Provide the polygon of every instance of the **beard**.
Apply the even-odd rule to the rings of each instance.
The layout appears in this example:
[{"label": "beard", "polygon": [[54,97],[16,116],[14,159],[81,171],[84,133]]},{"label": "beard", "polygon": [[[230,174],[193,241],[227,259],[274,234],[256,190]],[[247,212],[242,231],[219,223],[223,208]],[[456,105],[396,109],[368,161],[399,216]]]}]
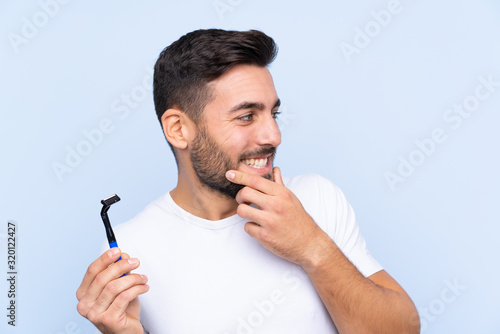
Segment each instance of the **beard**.
[{"label": "beard", "polygon": [[[237,161],[233,161],[229,155],[208,133],[204,126],[197,126],[197,133],[192,145],[192,149],[190,153],[190,157],[193,168],[200,182],[207,187],[220,193],[229,198],[235,198],[237,194],[244,186],[230,182],[224,174],[229,170],[236,170],[243,159],[271,154],[269,158],[272,162],[276,151],[276,147],[270,147],[262,148],[256,151],[243,153]],[[271,172],[261,176],[272,181],[273,178]]]}]

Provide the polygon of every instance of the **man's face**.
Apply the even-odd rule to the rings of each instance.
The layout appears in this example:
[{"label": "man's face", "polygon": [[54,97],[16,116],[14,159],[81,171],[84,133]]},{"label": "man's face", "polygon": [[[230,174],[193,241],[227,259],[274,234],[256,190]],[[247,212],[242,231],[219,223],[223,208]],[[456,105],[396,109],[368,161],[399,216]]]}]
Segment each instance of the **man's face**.
[{"label": "man's face", "polygon": [[279,102],[269,69],[250,65],[238,65],[216,80],[211,82],[214,98],[205,108],[203,118],[197,126],[197,133],[191,147],[190,156],[193,168],[201,183],[233,199],[242,186],[231,183],[226,179],[225,174],[229,169],[238,170],[272,179],[272,173],[273,161],[277,147],[281,141],[281,134],[275,119],[278,111]]}]

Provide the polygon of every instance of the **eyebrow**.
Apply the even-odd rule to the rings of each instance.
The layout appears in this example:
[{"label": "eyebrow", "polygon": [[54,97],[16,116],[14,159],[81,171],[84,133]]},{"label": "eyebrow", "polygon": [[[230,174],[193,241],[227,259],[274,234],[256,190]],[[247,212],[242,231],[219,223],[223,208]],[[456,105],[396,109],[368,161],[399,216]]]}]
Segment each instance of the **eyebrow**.
[{"label": "eyebrow", "polygon": [[[253,102],[245,101],[241,103],[232,108],[229,112],[231,113],[242,110],[251,109],[264,110],[266,106],[262,103],[258,102]],[[274,109],[280,106],[281,102],[279,97],[272,108],[273,109]]]}]

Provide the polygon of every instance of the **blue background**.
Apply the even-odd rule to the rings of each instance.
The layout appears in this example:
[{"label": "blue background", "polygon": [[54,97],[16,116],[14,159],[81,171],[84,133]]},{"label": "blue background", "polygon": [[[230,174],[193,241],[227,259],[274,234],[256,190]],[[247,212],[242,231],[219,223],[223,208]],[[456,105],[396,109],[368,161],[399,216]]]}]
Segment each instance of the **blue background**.
[{"label": "blue background", "polygon": [[[2,2],[0,14],[0,126],[2,162],[0,166],[0,254],[7,253],[7,221],[17,222],[18,309],[16,329],[6,324],[7,280],[0,279],[0,333],[93,333],[93,325],[77,314],[75,292],[89,263],[97,256],[105,235],[99,213],[102,199],[116,192],[123,199],[109,211],[113,225],[130,219],[147,204],[175,186],[176,166],[155,116],[151,93],[151,70],[160,51],[183,34],[198,28],[261,29],[275,39],[281,51],[271,69],[282,104],[280,124],[284,138],[276,160],[285,175],[320,173],[340,186],[353,206],[371,252],[412,297],[421,314],[424,333],[500,333],[500,290],[498,286],[500,160],[499,155],[500,87],[495,87],[461,123],[446,121],[447,110],[472,99],[481,78],[500,82],[499,2],[482,0],[442,1],[280,1],[246,0],[155,1],[127,4],[115,0],[90,4],[80,1],[43,1]],[[398,175],[401,159],[412,159],[417,165],[391,187],[386,178],[388,172]],[[441,129],[446,141],[429,146],[426,156],[415,142],[428,140],[435,129]],[[7,273],[6,254],[0,266]],[[84,152],[79,160],[70,152]],[[347,43],[356,53],[346,53]]]}]

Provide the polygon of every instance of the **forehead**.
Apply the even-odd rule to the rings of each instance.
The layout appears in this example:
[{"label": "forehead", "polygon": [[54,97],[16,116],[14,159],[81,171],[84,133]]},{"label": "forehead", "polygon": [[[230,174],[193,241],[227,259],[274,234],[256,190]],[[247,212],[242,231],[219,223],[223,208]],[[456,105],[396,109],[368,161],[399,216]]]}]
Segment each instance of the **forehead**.
[{"label": "forehead", "polygon": [[218,110],[228,112],[235,106],[245,102],[250,102],[261,103],[267,108],[271,109],[278,99],[271,74],[266,67],[260,67],[252,65],[237,65],[217,79],[210,83],[213,99],[206,107],[216,106]]}]

